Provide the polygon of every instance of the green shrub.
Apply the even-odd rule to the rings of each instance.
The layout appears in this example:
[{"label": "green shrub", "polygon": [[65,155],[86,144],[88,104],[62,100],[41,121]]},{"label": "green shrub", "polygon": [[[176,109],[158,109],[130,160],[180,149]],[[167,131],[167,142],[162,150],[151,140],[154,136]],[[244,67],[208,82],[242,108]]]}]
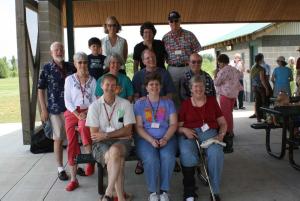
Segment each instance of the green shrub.
[{"label": "green shrub", "polygon": [[9,75],[9,71],[7,63],[4,61],[6,60],[0,59],[0,78],[7,78]]}]

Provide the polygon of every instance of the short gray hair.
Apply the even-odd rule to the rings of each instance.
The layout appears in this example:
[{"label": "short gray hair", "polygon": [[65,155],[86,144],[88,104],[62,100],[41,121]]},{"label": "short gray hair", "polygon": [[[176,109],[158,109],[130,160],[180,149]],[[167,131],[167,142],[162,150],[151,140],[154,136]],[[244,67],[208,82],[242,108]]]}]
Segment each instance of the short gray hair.
[{"label": "short gray hair", "polygon": [[192,76],[192,77],[189,81],[189,88],[191,89],[193,84],[198,83],[203,83],[204,87],[205,85],[205,78],[204,80],[203,76],[199,75],[196,75]]},{"label": "short gray hair", "polygon": [[112,59],[116,59],[122,67],[123,64],[124,66],[124,61],[122,57],[118,54],[113,52],[111,55],[109,55],[106,61],[107,65],[105,66],[109,66],[110,63]]},{"label": "short gray hair", "polygon": [[53,51],[56,46],[59,46],[63,48],[64,50],[64,45],[60,42],[57,41],[53,42],[50,46],[50,51]]},{"label": "short gray hair", "polygon": [[88,59],[87,55],[83,52],[78,52],[74,54],[73,59],[75,61],[81,60],[88,61]]}]

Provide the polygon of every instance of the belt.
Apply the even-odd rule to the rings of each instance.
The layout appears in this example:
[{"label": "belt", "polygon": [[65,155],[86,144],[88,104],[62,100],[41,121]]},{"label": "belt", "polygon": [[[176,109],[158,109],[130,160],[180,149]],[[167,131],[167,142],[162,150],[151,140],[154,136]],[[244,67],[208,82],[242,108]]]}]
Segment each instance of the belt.
[{"label": "belt", "polygon": [[190,65],[188,63],[184,64],[185,63],[181,64],[170,64],[167,66],[178,67],[185,67]]}]

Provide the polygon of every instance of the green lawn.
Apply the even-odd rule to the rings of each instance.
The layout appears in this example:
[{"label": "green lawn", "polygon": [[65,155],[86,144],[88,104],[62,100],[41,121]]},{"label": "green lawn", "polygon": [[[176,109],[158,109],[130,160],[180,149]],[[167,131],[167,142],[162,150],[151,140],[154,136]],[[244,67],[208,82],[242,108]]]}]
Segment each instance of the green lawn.
[{"label": "green lawn", "polygon": [[19,91],[19,81],[17,76],[16,78],[14,78],[0,79],[0,123],[4,123],[21,122],[20,102]]}]

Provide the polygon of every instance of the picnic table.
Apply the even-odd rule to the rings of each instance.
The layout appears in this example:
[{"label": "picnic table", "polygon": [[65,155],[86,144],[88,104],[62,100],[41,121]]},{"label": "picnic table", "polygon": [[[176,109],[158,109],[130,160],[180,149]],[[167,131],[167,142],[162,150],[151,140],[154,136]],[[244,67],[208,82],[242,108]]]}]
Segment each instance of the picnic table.
[{"label": "picnic table", "polygon": [[[282,117],[283,121],[280,125],[266,125],[265,129],[266,131],[266,147],[269,154],[274,157],[278,159],[282,159],[285,155],[286,151],[286,145],[289,145],[288,149],[289,157],[289,161],[292,167],[296,169],[296,170],[300,170],[300,165],[296,164],[295,160],[294,159],[294,148],[299,146],[299,139],[296,139],[294,133],[294,128],[296,127],[300,127],[299,122],[295,122],[294,120],[296,116],[300,116],[300,105],[291,105],[289,106],[266,107],[261,107],[260,109],[267,113]],[[282,128],[281,149],[279,154],[274,153],[271,149],[270,140],[270,135],[271,129],[275,129],[276,128]]]}]

